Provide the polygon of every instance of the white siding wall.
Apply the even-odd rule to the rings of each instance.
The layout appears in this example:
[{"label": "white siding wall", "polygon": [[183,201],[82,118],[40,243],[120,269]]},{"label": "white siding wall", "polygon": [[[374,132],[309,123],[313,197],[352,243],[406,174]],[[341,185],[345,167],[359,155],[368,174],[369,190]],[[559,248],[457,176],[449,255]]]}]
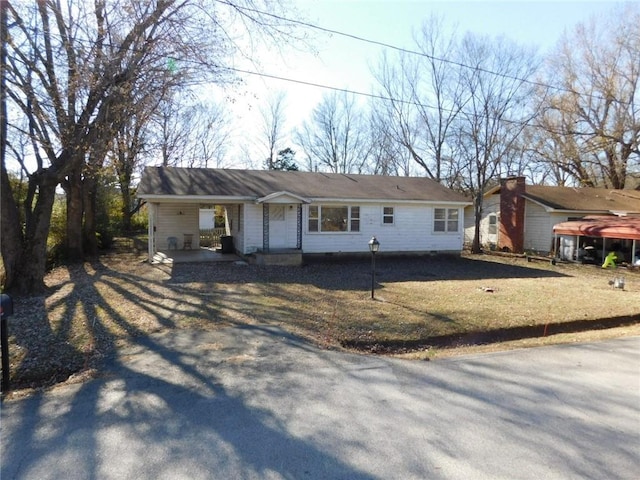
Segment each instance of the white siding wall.
[{"label": "white siding wall", "polygon": [[243,212],[244,220],[244,238],[245,240],[243,253],[247,254],[256,252],[258,249],[262,249],[263,241],[262,231],[263,219],[263,208],[262,204],[245,203]]},{"label": "white siding wall", "polygon": [[[463,208],[458,208],[460,221],[459,232],[451,233],[434,233],[433,228],[434,207],[451,208],[447,205],[413,205],[388,203],[371,205],[353,204],[360,207],[360,231],[352,233],[308,233],[308,205],[303,206],[302,249],[304,253],[345,253],[368,252],[368,242],[374,234],[381,243],[381,252],[404,252],[461,251],[464,233],[463,222]],[[173,236],[178,239],[178,249],[183,248],[183,234],[193,233],[193,248],[199,248],[199,205],[172,203],[162,203],[157,206],[156,224],[156,249],[165,251],[168,247],[167,238]],[[242,215],[239,214],[240,205],[226,205],[228,222],[231,226],[230,234],[234,237],[234,248],[244,254],[250,254],[262,248],[263,207],[250,202],[242,204]],[[381,223],[383,207],[394,207],[394,224],[390,225]],[[295,205],[290,212],[287,205],[287,214],[295,215]],[[293,230],[286,235],[296,235]],[[295,217],[292,224],[295,229]]]},{"label": "white siding wall", "polygon": [[547,253],[552,250],[553,238],[553,225],[566,221],[572,216],[565,213],[552,213],[548,212],[541,206],[528,200],[525,205],[525,219],[524,246],[525,250],[532,250]]},{"label": "white siding wall", "polygon": [[[483,199],[483,212],[480,224],[480,244],[486,247],[492,242],[497,244],[498,237],[497,232],[493,239],[489,234],[489,214],[499,214],[500,208],[500,195],[492,195]],[[465,224],[464,241],[466,245],[471,245],[473,241],[475,233],[475,215],[473,206],[469,206],[465,208]]]},{"label": "white siding wall", "polygon": [[464,244],[470,245],[473,241],[475,225],[474,224],[475,219],[474,206],[467,206],[464,210]]},{"label": "white siding wall", "polygon": [[[381,252],[406,252],[455,251],[459,252],[462,248],[463,233],[462,222],[463,208],[458,209],[460,221],[459,232],[453,233],[433,233],[433,209],[437,206],[412,205],[388,203],[373,205],[360,205],[360,232],[348,233],[324,233],[308,232],[308,205],[303,208],[303,233],[302,248],[304,253],[341,253],[368,252],[368,242],[372,236],[376,236],[381,245]],[[394,225],[386,225],[382,223],[382,206],[394,207]]]},{"label": "white siding wall", "polygon": [[524,248],[526,250],[531,250],[546,253],[551,250],[552,242],[552,225],[549,213],[541,206],[530,201],[526,201],[525,206]]},{"label": "white siding wall", "polygon": [[155,234],[156,238],[156,249],[162,251],[168,249],[168,237],[176,237],[179,249],[183,248],[184,234],[193,234],[192,248],[199,248],[199,205],[195,204],[165,203],[161,203],[157,205],[156,220],[156,230]]}]

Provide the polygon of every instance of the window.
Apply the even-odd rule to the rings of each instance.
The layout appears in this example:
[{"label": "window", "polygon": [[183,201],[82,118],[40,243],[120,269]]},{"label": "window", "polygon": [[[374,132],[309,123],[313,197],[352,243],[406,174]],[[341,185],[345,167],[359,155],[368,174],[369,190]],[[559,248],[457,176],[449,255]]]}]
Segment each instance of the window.
[{"label": "window", "polygon": [[438,232],[449,233],[458,232],[458,223],[459,213],[458,209],[436,208],[434,210],[434,232]]},{"label": "window", "polygon": [[383,224],[386,225],[390,225],[394,224],[394,207],[383,207]]},{"label": "window", "polygon": [[319,206],[309,206],[309,215],[308,230],[311,232],[319,232]]},{"label": "window", "polygon": [[497,215],[495,214],[490,214],[488,218],[488,234],[493,235],[497,234]]},{"label": "window", "polygon": [[269,221],[284,221],[285,219],[285,210],[284,205],[277,205],[271,204],[269,207]]},{"label": "window", "polygon": [[360,209],[356,206],[309,206],[308,232],[359,232],[360,228]]},{"label": "window", "polygon": [[359,232],[360,228],[360,211],[359,207],[355,206],[351,206],[351,215],[350,226],[351,226],[350,230],[353,232]]}]

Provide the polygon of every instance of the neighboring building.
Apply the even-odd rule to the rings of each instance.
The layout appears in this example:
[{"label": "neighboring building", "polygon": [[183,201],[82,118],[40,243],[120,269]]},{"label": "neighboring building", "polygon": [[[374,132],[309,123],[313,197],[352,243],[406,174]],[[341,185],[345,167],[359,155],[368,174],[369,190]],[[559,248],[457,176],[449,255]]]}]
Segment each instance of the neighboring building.
[{"label": "neighboring building", "polygon": [[146,167],[138,189],[138,196],[147,201],[149,210],[149,254],[151,259],[156,251],[184,247],[183,239],[192,238],[191,248],[198,248],[199,211],[201,206],[222,205],[226,211],[227,234],[233,238],[233,251],[243,255],[289,251],[296,251],[302,254],[368,253],[368,241],[373,236],[377,236],[383,253],[461,252],[463,244],[463,210],[469,203],[465,197],[427,178],[340,174],[312,172]]},{"label": "neighboring building", "polygon": [[[511,177],[501,180],[500,185],[486,193],[484,197],[484,205],[480,231],[480,241],[484,248],[520,253],[528,251],[546,254],[556,250],[553,227],[562,222],[578,220],[588,216],[619,216],[640,215],[640,191],[632,190],[615,190],[586,187],[582,188],[526,185],[524,177]],[[474,228],[473,207],[468,207],[465,211],[465,244],[473,242]]]},{"label": "neighboring building", "polygon": [[613,252],[615,262],[636,266],[640,266],[640,216],[613,216],[599,217],[586,217],[580,220],[564,222],[554,225],[553,229],[557,240],[557,256],[565,260],[580,261],[584,263],[604,263],[608,254]]}]

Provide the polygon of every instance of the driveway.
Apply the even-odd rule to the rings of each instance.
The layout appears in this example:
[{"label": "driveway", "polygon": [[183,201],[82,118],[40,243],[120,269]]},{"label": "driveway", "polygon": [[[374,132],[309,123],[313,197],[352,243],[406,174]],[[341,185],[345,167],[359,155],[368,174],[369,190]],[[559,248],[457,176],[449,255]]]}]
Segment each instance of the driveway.
[{"label": "driveway", "polygon": [[67,385],[23,399],[6,401],[2,408],[2,479],[467,479],[633,479],[640,470],[640,337],[598,343],[557,346],[422,362],[415,362],[319,350],[275,328],[245,327],[212,332],[181,331],[141,338],[138,346],[122,353],[103,377],[83,384]]}]

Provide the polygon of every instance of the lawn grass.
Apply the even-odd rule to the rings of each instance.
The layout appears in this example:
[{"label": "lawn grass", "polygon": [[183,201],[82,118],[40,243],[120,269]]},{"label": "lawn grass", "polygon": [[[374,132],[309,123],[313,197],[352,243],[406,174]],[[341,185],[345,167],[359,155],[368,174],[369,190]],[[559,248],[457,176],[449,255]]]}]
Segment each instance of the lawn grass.
[{"label": "lawn grass", "polygon": [[[371,267],[367,260],[291,267],[266,267],[232,264],[205,264],[150,265],[139,255],[117,254],[84,264],[57,268],[46,277],[47,292],[44,296],[16,298],[16,314],[10,319],[12,380],[15,386],[32,386],[59,382],[77,372],[100,367],[101,360],[116,355],[121,346],[134,344],[150,333],[181,328],[210,330],[232,325],[261,324],[277,325],[325,348],[340,348],[349,345],[376,352],[427,350],[432,357],[433,338],[458,337],[472,343],[477,332],[500,332],[537,326],[539,333],[556,324],[623,319],[621,324],[640,322],[640,273],[628,271],[606,271],[590,265],[527,263],[525,259],[484,256],[395,258],[380,256],[377,263],[375,300],[370,299]],[[625,290],[615,289],[608,283],[617,275],[625,275]]]}]

